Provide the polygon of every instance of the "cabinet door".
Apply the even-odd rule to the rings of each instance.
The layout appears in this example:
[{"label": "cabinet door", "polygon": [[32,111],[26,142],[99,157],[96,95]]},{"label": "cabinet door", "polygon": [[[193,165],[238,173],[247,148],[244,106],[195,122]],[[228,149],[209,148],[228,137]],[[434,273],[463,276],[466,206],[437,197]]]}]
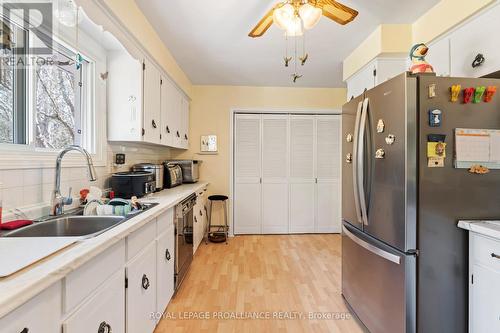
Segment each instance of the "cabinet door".
[{"label": "cabinet door", "polygon": [[446,77],[450,76],[450,38],[443,38],[430,45],[429,52],[426,59],[433,67],[437,75]]},{"label": "cabinet door", "polygon": [[316,187],[314,170],[315,170],[314,135],[315,127],[315,120],[314,116],[290,116],[290,204],[290,233],[311,233],[315,231],[315,191]]},{"label": "cabinet door", "polygon": [[101,287],[91,299],[65,321],[63,325],[63,333],[86,333],[101,332],[100,327],[104,329],[102,332],[125,332],[125,287],[124,289],[125,273],[123,267],[107,281]]},{"label": "cabinet door", "polygon": [[172,121],[172,112],[170,108],[171,101],[170,100],[172,97],[171,90],[174,89],[171,82],[162,76],[161,81],[161,124],[160,128],[161,138],[161,145],[172,146],[173,142]]},{"label": "cabinet door", "polygon": [[160,102],[161,98],[160,71],[150,62],[145,59],[144,66],[144,141],[146,142],[160,144],[161,107]]},{"label": "cabinet door", "polygon": [[184,150],[189,148],[189,102],[185,97],[181,97],[181,136],[182,142],[181,146]]},{"label": "cabinet door", "polygon": [[376,78],[375,74],[376,66],[374,62],[371,62],[365,67],[347,79],[348,101],[352,97],[356,97],[362,94],[365,89],[370,89],[374,87],[376,83]]},{"label": "cabinet door", "polygon": [[340,120],[340,116],[317,116],[316,121],[316,170],[317,188],[316,199],[316,232],[335,232],[340,233],[341,227],[340,204],[340,161],[341,157],[340,146]]},{"label": "cabinet door", "polygon": [[41,293],[17,309],[0,319],[0,331],[3,333],[35,332],[61,332],[60,318],[61,312],[61,283],[58,282]]},{"label": "cabinet door", "polygon": [[153,332],[155,325],[155,321],[151,319],[151,314],[156,311],[156,243],[148,245],[145,250],[127,265],[127,269],[128,287],[126,292],[127,296],[126,316],[128,333],[148,333]]},{"label": "cabinet door", "polygon": [[174,246],[174,228],[173,226],[159,237],[157,243],[157,313],[163,313],[166,309],[173,295],[174,291],[174,266],[175,260],[174,255],[175,251]]},{"label": "cabinet door", "polygon": [[471,303],[471,315],[470,332],[475,333],[493,333],[500,332],[500,289],[498,286],[500,282],[500,272],[476,263],[473,266],[473,275],[474,279],[471,289],[472,293],[470,301]]},{"label": "cabinet door", "polygon": [[237,115],[235,121],[235,138],[234,143],[235,159],[234,172],[235,176],[234,193],[234,226],[236,234],[261,234],[261,115]]},{"label": "cabinet door", "polygon": [[266,234],[281,233],[288,233],[288,167],[288,115],[262,115],[262,179],[262,233]]},{"label": "cabinet door", "polygon": [[[497,42],[494,42],[485,35],[500,30],[500,6],[495,6],[454,32],[451,36],[451,75],[461,77],[480,77],[498,71],[500,67],[500,49]],[[473,61],[478,54],[482,54],[486,60],[481,66],[474,68],[472,66]]]}]

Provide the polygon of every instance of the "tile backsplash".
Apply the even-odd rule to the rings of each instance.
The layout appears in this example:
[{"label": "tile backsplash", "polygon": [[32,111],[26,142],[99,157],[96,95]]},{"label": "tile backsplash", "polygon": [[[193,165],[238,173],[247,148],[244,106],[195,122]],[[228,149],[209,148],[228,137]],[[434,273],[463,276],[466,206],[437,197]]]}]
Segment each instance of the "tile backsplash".
[{"label": "tile backsplash", "polygon": [[[96,182],[89,182],[87,176],[88,172],[86,167],[67,167],[62,169],[61,178],[61,191],[63,195],[67,195],[70,187],[72,188],[72,196],[75,198],[79,197],[79,191],[83,188],[88,188],[92,185],[105,189],[109,188],[110,184],[109,180],[112,173],[124,171],[128,171],[133,164],[149,162],[159,162],[170,158],[170,150],[167,148],[157,147],[143,147],[138,145],[128,144],[126,145],[108,145],[107,154],[107,166],[97,166],[96,169],[98,178]],[[18,209],[24,212],[28,212],[32,209],[41,207],[49,204],[54,185],[55,177],[55,168],[39,168],[35,169],[16,169],[0,170],[0,181],[2,184],[3,213],[8,221],[9,215],[13,215],[14,210]],[[114,155],[117,153],[126,153],[126,164],[120,166],[114,165]]]}]

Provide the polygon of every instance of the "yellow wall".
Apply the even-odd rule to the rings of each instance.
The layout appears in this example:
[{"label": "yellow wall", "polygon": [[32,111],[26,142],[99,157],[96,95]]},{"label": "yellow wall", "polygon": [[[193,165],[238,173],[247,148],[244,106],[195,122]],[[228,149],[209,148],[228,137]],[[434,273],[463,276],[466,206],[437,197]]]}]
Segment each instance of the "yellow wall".
[{"label": "yellow wall", "polygon": [[[193,97],[190,112],[190,148],[187,152],[172,151],[172,157],[177,158],[192,158],[202,160],[201,169],[201,178],[210,181],[210,193],[229,194],[229,138],[230,109],[281,109],[291,110],[304,109],[313,111],[320,109],[340,109],[346,100],[346,90],[342,88],[289,88],[265,87],[216,86],[193,86]],[[217,155],[198,155],[200,148],[200,135],[214,134],[218,136],[218,145],[219,151]]]},{"label": "yellow wall", "polygon": [[408,24],[384,24],[377,27],[374,32],[357,47],[343,62],[343,79],[345,80],[354,74],[376,57],[382,55],[399,55],[406,54],[411,47],[412,39],[412,27]]},{"label": "yellow wall", "polygon": [[438,37],[451,29],[496,0],[442,0],[416,21],[413,23],[413,41],[427,43]]},{"label": "yellow wall", "polygon": [[142,42],[143,46],[165,70],[177,84],[188,96],[192,97],[192,83],[183,71],[179,66],[170,52],[140,9],[139,9],[134,0],[104,0],[105,3],[114,14],[127,28],[136,38]]}]

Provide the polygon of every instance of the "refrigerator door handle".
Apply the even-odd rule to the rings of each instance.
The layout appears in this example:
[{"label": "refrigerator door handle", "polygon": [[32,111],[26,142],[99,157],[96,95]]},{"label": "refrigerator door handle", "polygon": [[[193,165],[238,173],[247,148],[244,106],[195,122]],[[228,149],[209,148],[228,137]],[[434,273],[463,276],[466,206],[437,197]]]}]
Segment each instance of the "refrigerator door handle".
[{"label": "refrigerator door handle", "polygon": [[371,252],[376,255],[387,260],[396,264],[399,265],[401,264],[401,257],[388,252],[381,249],[359,238],[351,232],[344,226],[343,227],[343,233],[347,236],[354,242],[360,246]]},{"label": "refrigerator door handle", "polygon": [[361,210],[359,197],[358,176],[358,160],[359,138],[359,134],[361,117],[363,102],[359,102],[357,111],[356,116],[354,133],[353,152],[353,182],[354,202],[357,218],[359,223],[363,224],[363,222]]},{"label": "refrigerator door handle", "polygon": [[360,204],[361,210],[362,222],[364,225],[368,225],[368,221],[366,201],[366,195],[364,187],[364,180],[365,160],[364,156],[365,156],[364,144],[366,132],[366,125],[368,114],[369,103],[369,99],[365,97],[363,104],[361,120],[359,130],[358,154],[357,158],[359,162],[357,166],[358,166],[357,175],[358,193]]}]

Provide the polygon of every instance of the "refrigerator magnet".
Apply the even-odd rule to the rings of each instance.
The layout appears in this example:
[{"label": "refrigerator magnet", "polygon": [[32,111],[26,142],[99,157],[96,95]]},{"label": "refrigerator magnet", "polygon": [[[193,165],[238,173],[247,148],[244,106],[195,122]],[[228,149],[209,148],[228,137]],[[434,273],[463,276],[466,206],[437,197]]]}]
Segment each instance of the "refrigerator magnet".
[{"label": "refrigerator magnet", "polygon": [[385,139],[387,145],[393,145],[396,139],[396,136],[392,134],[389,134]]},{"label": "refrigerator magnet", "polygon": [[428,142],[427,145],[427,154],[428,158],[439,157],[445,158],[446,156],[446,143],[442,142]]},{"label": "refrigerator magnet", "polygon": [[486,87],[484,86],[478,86],[475,90],[474,94],[473,103],[477,104],[481,102],[483,98],[483,96],[486,90]]},{"label": "refrigerator magnet", "polygon": [[463,94],[463,103],[466,104],[470,103],[474,94],[475,90],[475,88],[471,87],[464,89]]},{"label": "refrigerator magnet", "polygon": [[442,111],[438,109],[434,109],[436,110],[430,110],[429,113],[429,126],[434,127],[440,127],[442,122]]},{"label": "refrigerator magnet", "polygon": [[431,168],[440,168],[444,167],[444,160],[446,160],[442,157],[431,157],[429,158],[428,159],[428,167]]},{"label": "refrigerator magnet", "polygon": [[383,133],[385,129],[385,124],[383,120],[384,119],[379,119],[377,123],[377,133]]},{"label": "refrigerator magnet", "polygon": [[461,85],[452,85],[451,89],[450,87],[451,93],[451,102],[457,102],[461,91]]},{"label": "refrigerator magnet", "polygon": [[436,96],[436,84],[430,84],[428,87],[428,95],[429,99],[435,98]]},{"label": "refrigerator magnet", "polygon": [[491,101],[497,90],[497,87],[495,86],[488,86],[488,87],[485,94],[484,101],[487,103],[491,102]]},{"label": "refrigerator magnet", "polygon": [[378,149],[375,154],[375,158],[378,159],[385,159],[385,150],[383,149]]}]

